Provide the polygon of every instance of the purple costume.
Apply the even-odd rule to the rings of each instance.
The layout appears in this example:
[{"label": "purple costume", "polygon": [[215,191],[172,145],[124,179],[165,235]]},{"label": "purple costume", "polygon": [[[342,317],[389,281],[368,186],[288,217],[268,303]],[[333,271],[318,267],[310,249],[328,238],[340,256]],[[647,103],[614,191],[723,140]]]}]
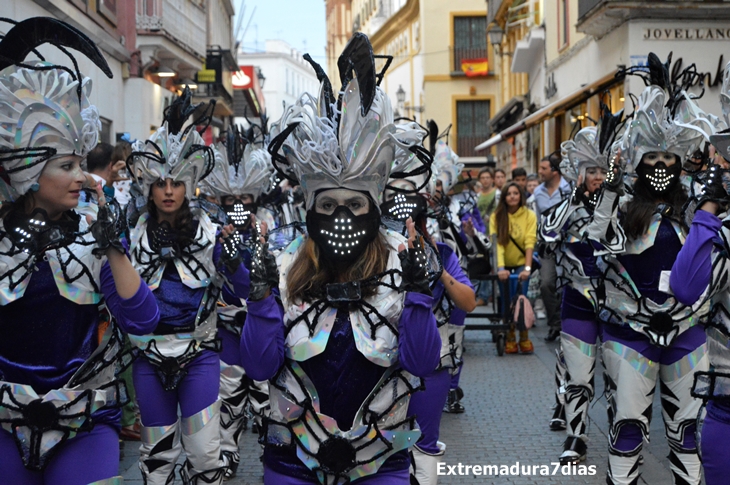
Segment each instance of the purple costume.
[{"label": "purple costume", "polygon": [[[285,316],[273,296],[247,305],[249,310],[241,341],[242,364],[251,378],[259,380],[270,379],[271,416],[267,421],[264,459],[266,484],[324,483],[324,478],[336,476],[359,483],[407,484],[409,462],[406,448],[414,444],[419,434],[406,417],[409,396],[420,384],[415,376],[429,376],[437,366],[441,344],[432,310],[433,297],[407,292],[405,296],[392,289],[380,286],[376,296],[350,307],[335,308],[325,301],[297,305],[284,302],[288,307]],[[365,312],[363,304],[372,305],[383,319],[397,327],[397,335],[385,325],[378,325],[374,336],[363,325]],[[389,232],[389,267],[397,268],[397,247],[402,238]],[[286,250],[282,267],[282,286],[291,259],[302,241],[301,237]],[[389,433],[372,430],[367,434],[366,416],[378,420]],[[381,412],[392,407],[395,412],[386,416]],[[387,449],[381,440],[391,443]],[[373,320],[377,315],[367,312]]]},{"label": "purple costume", "polygon": [[[249,289],[248,270],[240,263],[233,273],[220,262],[221,248],[216,227],[204,211],[196,209],[196,236],[187,247],[176,247],[174,257],[165,259],[164,249],[154,250],[151,241],[160,238],[149,233],[148,214],[144,214],[131,232],[133,263],[153,291],[160,308],[160,321],[153,334],[129,340],[145,353],[134,365],[133,373],[143,427],[140,466],[147,483],[164,484],[173,473],[176,460],[183,447],[188,459],[184,468],[190,476],[200,476],[217,483],[222,479],[228,462],[220,456],[220,434],[219,399],[220,360],[217,353],[215,304],[224,278],[228,282],[234,294],[240,298],[247,296]],[[178,405],[182,417],[178,421]]]},{"label": "purple costume", "polygon": [[[159,319],[158,310],[150,290],[143,283],[132,298],[124,299],[118,295],[109,264],[95,259],[89,246],[72,245],[74,254],[90,272],[74,284],[55,277],[50,262],[39,259],[28,276],[27,286],[4,294],[0,314],[0,421],[0,468],[3,480],[13,484],[47,483],[77,485],[110,479],[118,474],[118,438],[121,397],[113,366],[83,371],[82,366],[105,359],[116,359],[121,348],[117,327],[132,334],[144,334],[153,329]],[[30,411],[18,415],[13,409],[20,402],[24,406],[41,401],[60,410],[51,422],[33,422]],[[108,320],[99,305],[103,302],[114,317],[113,324],[107,325]],[[99,288],[99,293],[84,290],[84,281]],[[65,420],[64,415],[81,411],[82,418]],[[93,466],[89,466],[88,458],[93,449]],[[6,254],[0,264],[11,263]],[[58,432],[69,431],[68,439]],[[59,409],[63,405],[72,406],[65,411]],[[95,284],[89,277],[96,272]],[[17,442],[10,430],[17,432]],[[41,445],[36,450],[30,443]]]},{"label": "purple costume", "polygon": [[687,240],[679,254],[671,272],[671,287],[678,300],[685,304],[690,305],[702,300],[706,291],[712,299],[712,312],[706,328],[710,372],[697,372],[693,389],[694,393],[706,403],[705,412],[700,411],[700,416],[703,420],[700,430],[700,447],[705,480],[708,485],[725,484],[730,470],[730,449],[727,445],[727,438],[730,431],[730,391],[727,385],[730,368],[730,333],[728,325],[728,287],[723,280],[727,275],[727,254],[728,244],[727,231],[718,217],[702,210],[697,210]]}]

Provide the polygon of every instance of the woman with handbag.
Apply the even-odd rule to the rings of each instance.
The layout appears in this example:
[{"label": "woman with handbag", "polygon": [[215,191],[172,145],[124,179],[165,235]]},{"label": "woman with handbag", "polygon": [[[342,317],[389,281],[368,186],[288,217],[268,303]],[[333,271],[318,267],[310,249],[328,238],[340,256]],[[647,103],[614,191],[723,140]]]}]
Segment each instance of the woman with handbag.
[{"label": "woman with handbag", "polygon": [[[497,243],[498,275],[500,282],[500,290],[503,300],[503,308],[509,304],[504,299],[513,292],[507,290],[506,282],[511,274],[518,274],[518,281],[522,283],[522,293],[525,294],[532,267],[533,254],[537,235],[537,218],[534,212],[530,211],[526,206],[524,193],[516,183],[510,182],[503,187],[502,196],[493,215],[490,220],[490,232],[493,242]],[[528,336],[528,329],[520,330],[519,353],[530,354],[535,350]],[[516,340],[515,329],[512,325],[508,332],[505,353],[513,354],[518,352],[518,344]]]}]

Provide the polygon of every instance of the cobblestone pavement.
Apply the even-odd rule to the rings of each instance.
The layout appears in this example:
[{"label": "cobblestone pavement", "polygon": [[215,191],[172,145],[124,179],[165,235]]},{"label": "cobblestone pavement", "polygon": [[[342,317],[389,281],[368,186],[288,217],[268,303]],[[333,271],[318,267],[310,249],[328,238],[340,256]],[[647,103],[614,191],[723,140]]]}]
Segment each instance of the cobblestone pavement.
[{"label": "cobblestone pavement", "polygon": [[[440,438],[448,445],[444,461],[445,465],[514,465],[517,461],[521,465],[549,465],[551,474],[565,438],[565,432],[549,432],[547,427],[553,400],[553,374],[556,343],[547,344],[542,340],[547,331],[545,324],[541,324],[530,332],[535,348],[535,355],[511,355],[498,357],[489,331],[471,330],[466,331],[465,366],[461,382],[466,394],[464,402],[467,411],[461,415],[443,415]],[[489,477],[483,476],[441,476],[439,485],[482,484],[604,484],[607,460],[607,424],[604,399],[598,399],[590,409],[589,452],[585,465],[596,465],[596,472],[594,476],[508,476]],[[664,435],[659,403],[654,408],[651,432],[652,442],[644,448],[645,464],[641,467],[643,484],[664,485],[671,483],[667,458],[668,449]],[[232,485],[262,485],[262,470],[259,460],[260,449],[253,434],[249,432],[245,436],[241,450],[242,461],[236,478],[225,483]],[[127,484],[141,485],[142,481],[137,466],[138,444],[126,442],[120,468]],[[596,375],[597,395],[602,394],[603,386],[601,375]]]}]

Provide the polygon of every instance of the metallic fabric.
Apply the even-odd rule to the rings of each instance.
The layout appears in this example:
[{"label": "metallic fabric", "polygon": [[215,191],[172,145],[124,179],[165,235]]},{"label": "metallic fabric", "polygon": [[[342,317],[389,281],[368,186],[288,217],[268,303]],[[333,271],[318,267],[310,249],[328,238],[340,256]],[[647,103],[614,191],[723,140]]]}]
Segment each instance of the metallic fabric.
[{"label": "metallic fabric", "polygon": [[270,186],[271,178],[274,172],[270,154],[264,148],[255,148],[253,144],[247,144],[239,164],[234,164],[228,157],[226,147],[220,143],[213,146],[215,164],[212,172],[200,182],[200,187],[203,192],[220,198],[228,195],[239,196],[250,194],[256,201]]}]

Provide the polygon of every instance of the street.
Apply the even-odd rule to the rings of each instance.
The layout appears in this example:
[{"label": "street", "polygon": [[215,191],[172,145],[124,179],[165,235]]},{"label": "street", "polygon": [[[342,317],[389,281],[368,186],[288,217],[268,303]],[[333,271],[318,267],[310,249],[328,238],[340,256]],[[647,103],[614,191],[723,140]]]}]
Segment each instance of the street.
[{"label": "street", "polygon": [[[581,465],[595,466],[595,475],[565,476],[555,467],[566,432],[550,432],[548,428],[554,389],[555,343],[545,343],[543,338],[548,331],[544,321],[539,321],[531,335],[536,354],[498,356],[489,331],[467,331],[465,339],[466,355],[461,384],[465,391],[465,413],[461,415],[444,414],[441,426],[441,439],[447,446],[442,469],[444,473],[459,473],[459,463],[463,474],[468,464],[472,472],[474,465],[486,466],[480,472],[490,465],[513,467],[518,461],[520,470],[530,471],[531,475],[513,476],[456,475],[450,474],[439,477],[440,485],[485,484],[604,484],[607,465],[607,423],[604,398],[595,399],[590,412],[588,460]],[[652,443],[644,446],[641,484],[660,485],[671,483],[660,406],[657,400],[651,427]],[[236,477],[226,483],[233,485],[262,485],[262,469],[259,461],[260,447],[250,430],[245,435],[241,449],[241,464]],[[125,442],[120,471],[127,484],[143,484],[137,464],[138,443]],[[596,374],[596,394],[601,397],[603,390],[603,377]]]}]

